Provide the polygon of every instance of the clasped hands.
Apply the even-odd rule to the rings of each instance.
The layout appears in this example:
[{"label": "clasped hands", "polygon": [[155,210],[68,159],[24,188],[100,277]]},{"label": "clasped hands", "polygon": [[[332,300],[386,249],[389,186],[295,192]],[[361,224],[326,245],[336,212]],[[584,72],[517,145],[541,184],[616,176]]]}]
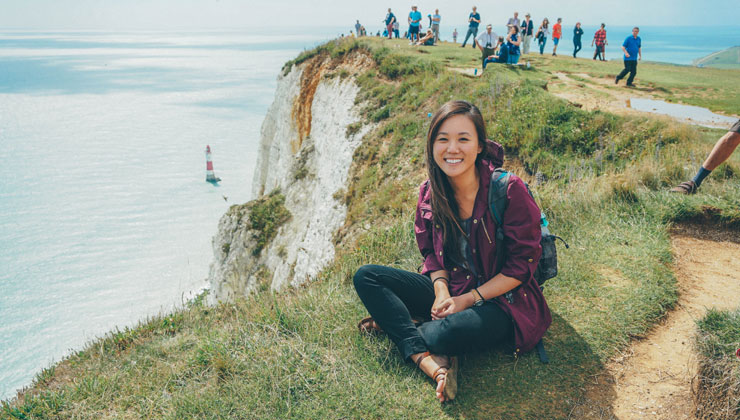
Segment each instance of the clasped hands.
[{"label": "clasped hands", "polygon": [[432,320],[440,320],[450,315],[461,311],[471,306],[470,302],[464,296],[464,295],[452,297],[443,294],[436,297],[433,305],[431,309],[431,314]]}]

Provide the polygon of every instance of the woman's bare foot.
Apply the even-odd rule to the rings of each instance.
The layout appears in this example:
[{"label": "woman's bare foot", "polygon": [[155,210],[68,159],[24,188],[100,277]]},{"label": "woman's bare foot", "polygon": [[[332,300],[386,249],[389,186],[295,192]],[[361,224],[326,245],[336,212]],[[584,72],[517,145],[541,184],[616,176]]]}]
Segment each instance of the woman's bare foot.
[{"label": "woman's bare foot", "polygon": [[432,354],[427,352],[416,354],[412,356],[412,361],[414,361],[420,369],[437,383],[436,390],[435,389],[437,399],[442,403],[454,399],[457,391],[456,373],[457,371],[457,358],[448,358],[447,356]]}]

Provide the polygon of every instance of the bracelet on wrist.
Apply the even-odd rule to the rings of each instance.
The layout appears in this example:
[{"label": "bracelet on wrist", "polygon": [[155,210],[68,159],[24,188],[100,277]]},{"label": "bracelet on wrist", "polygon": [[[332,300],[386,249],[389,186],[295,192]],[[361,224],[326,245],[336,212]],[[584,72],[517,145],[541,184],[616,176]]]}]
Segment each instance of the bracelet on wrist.
[{"label": "bracelet on wrist", "polygon": [[448,286],[449,282],[448,279],[445,277],[441,276],[433,280],[433,285],[438,281],[444,281]]}]

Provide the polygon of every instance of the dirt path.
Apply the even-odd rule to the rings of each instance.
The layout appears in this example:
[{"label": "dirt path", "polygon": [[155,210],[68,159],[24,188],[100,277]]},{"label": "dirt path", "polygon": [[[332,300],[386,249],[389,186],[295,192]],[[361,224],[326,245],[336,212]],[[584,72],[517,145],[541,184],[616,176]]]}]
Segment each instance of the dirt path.
[{"label": "dirt path", "polygon": [[[621,360],[614,360],[608,367],[610,383],[592,386],[588,393],[593,406],[586,418],[604,418],[594,413],[610,412],[607,418],[630,419],[660,419],[671,420],[692,419],[694,409],[692,391],[692,380],[696,371],[696,359],[692,345],[695,332],[695,321],[703,316],[708,308],[733,309],[740,303],[740,244],[732,242],[701,239],[679,232],[671,238],[676,262],[676,274],[679,284],[680,295],[678,305],[669,313],[664,321],[653,330],[647,338],[636,342]],[[603,386],[611,387],[609,401],[604,401]]]}]

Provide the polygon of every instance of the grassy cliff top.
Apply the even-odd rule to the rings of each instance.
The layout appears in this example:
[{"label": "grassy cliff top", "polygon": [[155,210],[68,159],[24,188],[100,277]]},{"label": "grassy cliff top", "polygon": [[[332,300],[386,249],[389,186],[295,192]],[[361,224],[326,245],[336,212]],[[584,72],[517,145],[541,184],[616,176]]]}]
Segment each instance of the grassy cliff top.
[{"label": "grassy cliff top", "polygon": [[736,70],[740,69],[740,46],[736,46],[720,51],[716,52],[701,58],[694,61],[694,65],[698,67],[708,67],[722,69],[731,69]]},{"label": "grassy cliff top", "polygon": [[[565,418],[596,413],[608,419],[611,407],[595,407],[586,397],[587,388],[608,362],[634,338],[642,335],[677,301],[668,231],[673,223],[689,220],[740,228],[740,161],[736,155],[706,180],[699,195],[688,197],[667,194],[667,186],[689,177],[723,131],[686,126],[664,118],[586,111],[546,90],[556,72],[586,72],[600,78],[614,74],[621,67],[618,63],[531,56],[532,69],[493,65],[480,78],[466,75],[479,61],[479,52],[448,44],[436,47],[411,47],[400,41],[344,39],[302,54],[285,67],[314,60],[342,60],[354,53],[369,56],[375,65],[352,72],[344,68],[320,77],[353,77],[361,88],[358,102],[367,120],[378,124],[356,151],[344,200],[348,207],[347,223],[336,235],[338,255],[333,263],[311,285],[275,294],[265,291],[229,304],[207,307],[201,298],[182,310],[146,321],[136,328],[113,332],[39,374],[32,386],[13,401],[3,402],[2,415],[13,418],[476,418]],[[351,285],[351,275],[364,263],[384,264],[415,271],[421,260],[411,230],[418,185],[425,177],[423,149],[429,113],[451,98],[471,100],[483,110],[488,137],[502,143],[507,151],[506,166],[529,180],[538,171],[547,182],[534,188],[536,199],[549,216],[552,231],[570,241],[571,250],[560,249],[560,276],[548,282],[545,291],[555,322],[544,338],[552,363],[543,366],[533,353],[517,358],[499,351],[463,357],[459,396],[453,403],[440,406],[426,377],[402,359],[387,338],[358,335],[355,323],[366,314]],[[738,107],[738,72],[642,63],[637,82],[658,95],[674,95],[689,103],[699,103],[730,112]],[[699,87],[718,90],[710,95]]]}]

